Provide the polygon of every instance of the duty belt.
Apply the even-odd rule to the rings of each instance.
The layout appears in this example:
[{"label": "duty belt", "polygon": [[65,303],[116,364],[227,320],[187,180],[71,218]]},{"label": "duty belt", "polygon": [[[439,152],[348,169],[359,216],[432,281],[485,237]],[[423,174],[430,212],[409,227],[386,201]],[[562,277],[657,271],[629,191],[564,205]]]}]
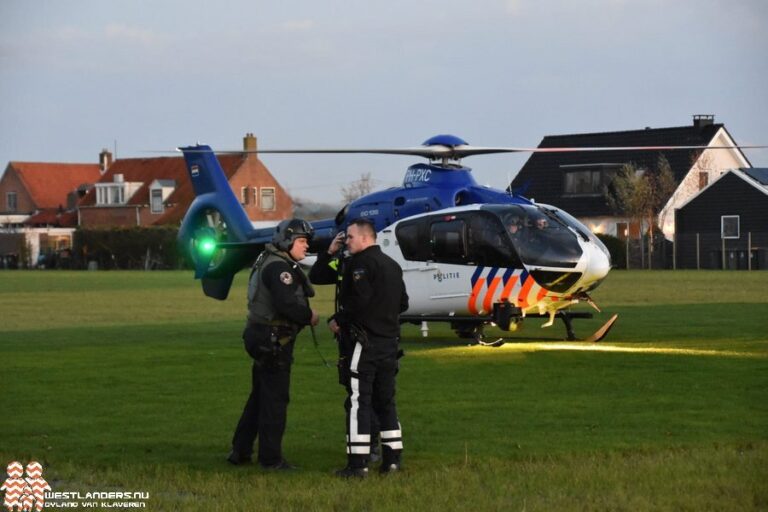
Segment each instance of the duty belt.
[{"label": "duty belt", "polygon": [[281,323],[273,323],[269,324],[259,323],[253,324],[253,325],[267,328],[269,332],[271,341],[280,345],[283,346],[289,343],[296,334],[297,330],[293,325]]}]

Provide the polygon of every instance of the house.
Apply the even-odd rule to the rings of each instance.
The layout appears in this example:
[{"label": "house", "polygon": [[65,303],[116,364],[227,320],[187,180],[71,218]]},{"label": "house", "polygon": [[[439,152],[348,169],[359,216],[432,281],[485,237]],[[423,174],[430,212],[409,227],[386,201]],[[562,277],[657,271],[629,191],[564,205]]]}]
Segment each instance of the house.
[{"label": "house", "polygon": [[[555,205],[577,217],[595,232],[624,238],[628,235],[635,239],[647,226],[634,225],[628,220],[610,209],[603,190],[626,163],[633,163],[639,170],[656,168],[660,155],[664,155],[670,165],[677,187],[660,212],[659,222],[666,237],[671,240],[675,233],[674,211],[729,168],[750,168],[751,164],[739,149],[710,149],[702,150],[678,149],[657,151],[639,150],[601,150],[585,152],[569,152],[535,153],[531,156],[511,183],[510,188],[520,192],[537,202]],[[735,142],[723,124],[715,123],[713,115],[694,115],[692,125],[666,128],[649,128],[627,131],[547,136],[539,143],[539,148],[574,147],[699,146],[733,146]]]},{"label": "house", "polygon": [[[111,164],[101,178],[85,196],[78,206],[79,225],[89,227],[178,225],[195,196],[183,157],[119,158]],[[256,155],[257,138],[249,133],[243,139],[244,152],[218,156],[226,177],[252,222],[274,224],[293,215],[292,199]]]},{"label": "house", "polygon": [[27,259],[21,264],[30,265],[37,261],[39,255],[70,248],[72,244],[72,234],[77,224],[75,206],[91,184],[99,180],[101,176],[101,168],[98,164],[21,162],[12,161],[7,166],[0,182],[0,256],[4,257],[0,265],[7,262],[6,257]]},{"label": "house", "polygon": [[674,212],[676,219],[675,258],[677,268],[748,269],[768,269],[768,168],[742,168],[729,170],[695,195]]}]

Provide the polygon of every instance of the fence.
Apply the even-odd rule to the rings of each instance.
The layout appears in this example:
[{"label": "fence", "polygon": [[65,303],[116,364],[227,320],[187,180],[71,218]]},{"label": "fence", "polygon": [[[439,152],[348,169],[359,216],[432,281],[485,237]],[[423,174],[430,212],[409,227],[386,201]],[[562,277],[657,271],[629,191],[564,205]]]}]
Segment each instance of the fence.
[{"label": "fence", "polygon": [[768,270],[768,232],[743,232],[739,238],[722,238],[720,233],[709,233],[681,233],[676,236],[673,268],[690,269],[756,270]]}]

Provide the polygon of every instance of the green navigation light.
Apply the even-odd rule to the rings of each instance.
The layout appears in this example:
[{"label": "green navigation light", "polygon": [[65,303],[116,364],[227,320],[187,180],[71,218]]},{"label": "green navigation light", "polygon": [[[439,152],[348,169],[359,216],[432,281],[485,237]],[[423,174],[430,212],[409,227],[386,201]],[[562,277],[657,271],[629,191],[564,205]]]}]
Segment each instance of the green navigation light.
[{"label": "green navigation light", "polygon": [[216,249],[216,243],[215,239],[209,238],[204,238],[200,240],[198,247],[199,247],[199,252],[204,255],[212,255]]}]

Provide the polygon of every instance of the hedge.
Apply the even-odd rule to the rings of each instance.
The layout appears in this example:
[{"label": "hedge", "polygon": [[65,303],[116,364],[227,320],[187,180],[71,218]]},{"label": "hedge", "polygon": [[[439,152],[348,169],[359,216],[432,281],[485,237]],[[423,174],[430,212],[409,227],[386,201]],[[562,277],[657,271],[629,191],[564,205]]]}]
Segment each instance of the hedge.
[{"label": "hedge", "polygon": [[76,267],[89,268],[95,264],[99,269],[172,269],[187,268],[182,252],[178,249],[176,239],[179,228],[171,226],[161,226],[157,227],[126,227],[99,229],[79,228],[74,232],[73,249]]}]

